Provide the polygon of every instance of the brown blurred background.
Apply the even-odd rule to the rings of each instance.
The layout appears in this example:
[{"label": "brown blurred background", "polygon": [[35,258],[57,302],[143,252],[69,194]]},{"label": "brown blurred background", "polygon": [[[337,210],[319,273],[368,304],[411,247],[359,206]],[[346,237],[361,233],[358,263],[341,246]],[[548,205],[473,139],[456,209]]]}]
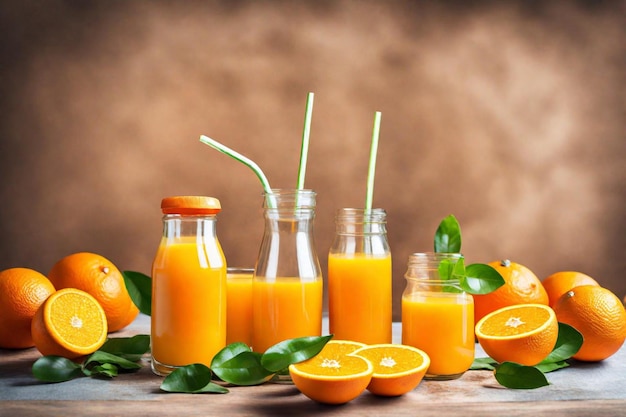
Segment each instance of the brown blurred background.
[{"label": "brown blurred background", "polygon": [[315,234],[322,268],[326,276],[326,256],[333,237],[335,209],[364,205],[369,147],[374,111],[382,111],[374,206],[386,208],[394,265],[395,318],[399,319],[399,301],[408,254],[432,249],[434,232],[441,218],[454,212],[463,228],[463,250],[470,263],[508,258],[526,265],[541,278],[560,270],[585,271],[621,297],[626,293],[626,219],[623,208],[626,202],[625,1],[591,1],[448,1],[238,1],[55,1],[37,2],[3,1],[0,7],[0,166],[2,177],[0,188],[0,269],[24,265],[46,273],[55,261],[75,251],[94,251],[111,259],[121,268],[148,272],[161,232],[159,204],[164,195],[209,194],[222,200],[218,231],[229,265],[254,265],[263,228],[260,183],[249,169],[198,141],[203,133],[249,156],[262,167],[274,188],[295,187],[306,96],[311,90],[315,97],[306,186],[319,192]]}]

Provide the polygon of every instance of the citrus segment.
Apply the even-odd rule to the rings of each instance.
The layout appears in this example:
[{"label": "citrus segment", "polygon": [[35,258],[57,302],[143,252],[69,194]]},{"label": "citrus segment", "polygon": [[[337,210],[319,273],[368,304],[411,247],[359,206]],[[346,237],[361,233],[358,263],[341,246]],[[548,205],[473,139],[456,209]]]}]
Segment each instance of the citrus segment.
[{"label": "citrus segment", "polygon": [[35,346],[44,355],[57,355],[72,359],[92,353],[102,346],[106,340],[107,334],[107,323],[104,311],[96,299],[84,291],[72,288],[66,288],[58,291],[51,295],[40,307],[33,318],[31,330]]},{"label": "citrus segment", "polygon": [[110,332],[114,332],[127,326],[137,317],[139,310],[134,304],[126,288],[122,274],[112,262],[99,255],[86,252],[82,252],[69,255],[58,261],[49,272],[48,277],[57,289],[68,288],[76,288],[84,291],[96,298],[103,308],[107,317]]},{"label": "citrus segment", "polygon": [[530,366],[538,364],[550,354],[556,343],[558,335],[558,324],[555,312],[548,306],[541,304],[522,304],[505,307],[488,314],[479,321],[475,329],[477,339],[487,355],[499,362],[508,361]]},{"label": "citrus segment", "polygon": [[550,275],[543,280],[542,284],[549,298],[549,305],[553,307],[561,296],[571,289],[583,285],[594,285],[599,286],[598,282],[591,277],[583,273],[572,271],[561,271]]},{"label": "citrus segment", "polygon": [[599,361],[610,357],[620,349],[626,338],[626,311],[620,299],[608,289],[594,285],[583,285],[571,289],[556,302],[554,309],[559,321],[571,325],[583,335],[583,344],[573,358],[584,361]]},{"label": "citrus segment", "polygon": [[506,283],[491,293],[480,295],[473,295],[474,301],[475,324],[486,315],[498,309],[508,306],[520,304],[549,304],[549,299],[547,293],[538,277],[528,268],[518,263],[507,260],[490,262],[489,264],[500,273]]},{"label": "citrus segment", "polygon": [[430,357],[423,351],[411,346],[395,344],[377,344],[363,347],[354,352],[353,355],[361,356],[369,360],[374,365],[374,373],[367,389],[374,394],[384,396],[397,396],[402,395],[416,388],[423,378],[430,365]]},{"label": "citrus segment", "polygon": [[11,268],[0,272],[0,348],[27,348],[35,346],[31,335],[31,322],[36,312],[41,305],[56,289],[46,276],[34,270],[26,268]]},{"label": "citrus segment", "polygon": [[363,357],[355,356],[350,353],[359,348],[362,344],[357,342],[341,341],[329,341],[319,354],[308,360],[296,364],[290,365],[289,370],[293,383],[304,395],[318,402],[329,404],[341,404],[352,400],[362,393],[367,387],[371,380],[374,370],[372,363]]}]

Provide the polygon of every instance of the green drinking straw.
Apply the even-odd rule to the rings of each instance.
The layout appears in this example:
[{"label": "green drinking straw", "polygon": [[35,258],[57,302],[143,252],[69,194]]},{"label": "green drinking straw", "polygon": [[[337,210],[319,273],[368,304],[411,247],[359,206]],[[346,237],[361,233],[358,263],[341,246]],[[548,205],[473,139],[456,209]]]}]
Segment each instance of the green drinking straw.
[{"label": "green drinking straw", "polygon": [[376,112],[375,114],[371,145],[367,182],[367,191],[365,205],[365,209],[366,213],[372,210],[372,205],[376,160],[380,127],[381,112]]},{"label": "green drinking straw", "polygon": [[261,182],[265,192],[268,194],[272,194],[272,191],[269,182],[267,178],[259,166],[255,162],[226,146],[204,135],[201,135],[200,140],[203,143],[225,154],[242,163],[252,169],[255,173]]},{"label": "green drinking straw", "polygon": [[310,131],[312,111],[314,99],[314,92],[309,92],[307,96],[304,125],[302,137],[302,141],[298,174],[296,189],[301,190],[304,188],[308,150],[309,144]]}]

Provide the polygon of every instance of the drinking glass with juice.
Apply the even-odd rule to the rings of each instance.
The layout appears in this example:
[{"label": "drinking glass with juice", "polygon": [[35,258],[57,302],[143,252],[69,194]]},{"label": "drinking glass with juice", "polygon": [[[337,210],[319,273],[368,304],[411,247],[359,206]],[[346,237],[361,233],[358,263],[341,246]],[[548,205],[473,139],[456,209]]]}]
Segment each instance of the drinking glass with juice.
[{"label": "drinking glass with juice", "polygon": [[416,347],[424,351],[430,356],[431,364],[424,378],[439,380],[446,380],[458,378],[469,369],[474,359],[475,348],[474,331],[474,313],[472,296],[462,291],[456,279],[442,279],[439,274],[439,266],[442,261],[454,263],[461,259],[461,254],[425,253],[417,253],[410,256],[408,269],[406,274],[407,286],[402,296],[402,343]]},{"label": "drinking glass with juice", "polygon": [[368,344],[391,343],[392,337],[392,264],[390,251],[386,235],[386,212],[381,209],[369,210],[347,208],[338,210],[336,217],[336,234],[328,258],[329,328],[336,339],[351,340]]},{"label": "drinking glass with juice", "polygon": [[209,366],[214,355],[225,346],[226,334],[226,262],[216,232],[216,215],[220,210],[219,200],[209,197],[186,196],[164,198],[161,205],[163,213],[163,235],[152,266],[151,363],[153,372],[159,375],[167,375],[178,367],[195,363],[201,363]]},{"label": "drinking glass with juice", "polygon": [[313,236],[313,224],[315,204],[315,193],[310,190],[274,190],[264,195],[264,208],[265,228],[253,279],[253,321],[252,346],[254,351],[263,352],[276,343],[289,339],[307,336],[317,336],[321,335],[323,286],[321,273]]},{"label": "drinking glass with juice", "polygon": [[226,345],[240,341],[251,347],[252,341],[252,284],[254,268],[245,268],[227,267],[227,320]]}]

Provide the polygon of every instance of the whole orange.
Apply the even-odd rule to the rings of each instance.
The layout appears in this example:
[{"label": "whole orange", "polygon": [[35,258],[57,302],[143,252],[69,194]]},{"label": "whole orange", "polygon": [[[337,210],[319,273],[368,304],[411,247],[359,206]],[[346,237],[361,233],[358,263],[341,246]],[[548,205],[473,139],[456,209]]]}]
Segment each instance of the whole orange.
[{"label": "whole orange", "polygon": [[28,348],[35,345],[31,335],[31,322],[37,310],[50,295],[55,292],[55,288],[46,276],[34,270],[26,268],[11,268],[0,272],[0,348]]},{"label": "whole orange", "polygon": [[501,275],[506,283],[491,293],[480,295],[473,295],[474,301],[475,325],[486,315],[501,308],[513,305],[522,304],[549,304],[548,296],[539,279],[530,269],[518,263],[507,260],[489,262],[489,265],[495,268]]},{"label": "whole orange", "polygon": [[69,255],[58,261],[49,272],[48,277],[57,289],[68,288],[75,288],[86,292],[93,296],[101,305],[105,312],[108,324],[108,329],[111,333],[127,326],[137,317],[139,310],[134,304],[127,291],[122,274],[112,262],[100,255],[87,252],[81,252]]},{"label": "whole orange", "polygon": [[560,297],[572,288],[583,285],[594,285],[599,286],[598,282],[591,277],[581,272],[569,271],[563,271],[554,273],[547,277],[541,282],[548,295],[549,300],[549,304],[552,308]]},{"label": "whole orange", "polygon": [[583,343],[580,349],[572,358],[584,361],[600,361],[609,357],[620,349],[626,338],[626,311],[620,299],[608,289],[599,286],[589,285],[575,287],[570,290],[557,301],[554,308],[558,321],[572,326],[583,335]]}]

